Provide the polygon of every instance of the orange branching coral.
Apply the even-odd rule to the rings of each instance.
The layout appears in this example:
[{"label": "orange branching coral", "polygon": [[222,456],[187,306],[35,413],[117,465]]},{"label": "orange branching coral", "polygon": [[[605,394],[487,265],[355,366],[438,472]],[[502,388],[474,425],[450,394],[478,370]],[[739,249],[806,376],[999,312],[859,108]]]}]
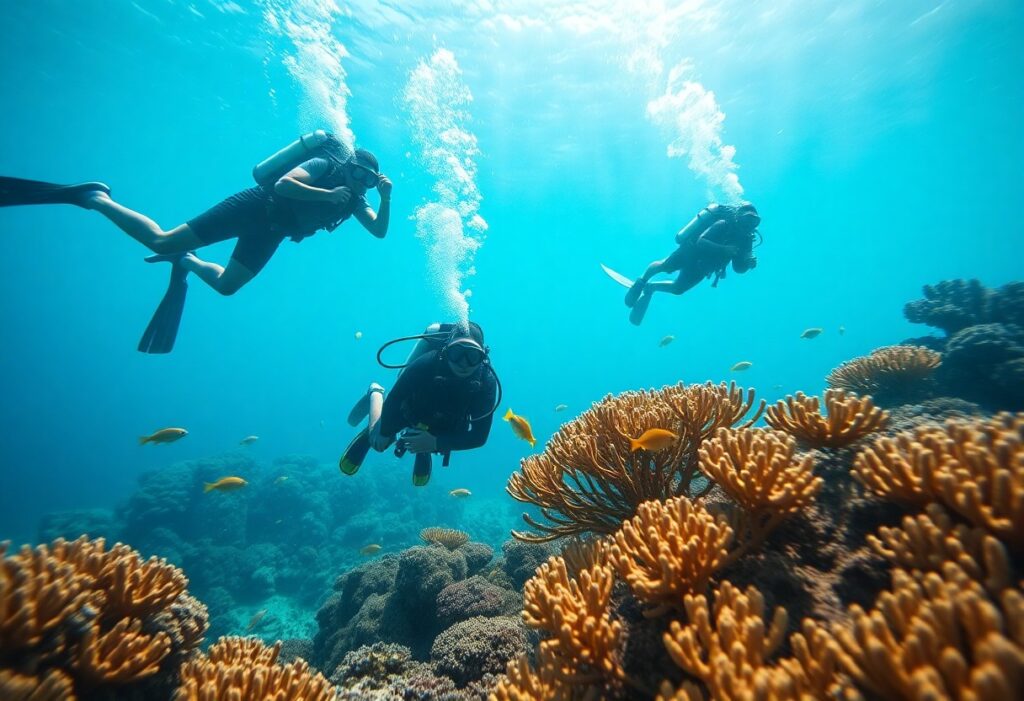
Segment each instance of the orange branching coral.
[{"label": "orange branching coral", "polygon": [[772,428],[785,431],[800,440],[817,447],[839,447],[847,445],[882,428],[888,423],[889,413],[875,406],[870,397],[860,397],[849,395],[843,390],[832,389],[825,392],[825,404],[828,413],[827,417],[822,415],[818,397],[808,397],[800,392],[767,409],[766,421]]},{"label": "orange branching coral", "polygon": [[720,429],[714,438],[704,444],[700,451],[701,468],[746,512],[755,539],[763,538],[787,515],[797,512],[811,503],[823,485],[823,480],[813,475],[814,460],[809,456],[799,458],[794,455],[796,443],[792,437],[782,432],[757,429],[728,430]]},{"label": "orange branching coral", "polygon": [[944,427],[922,427],[911,433],[901,434],[894,439],[881,439],[859,453],[854,462],[853,475],[869,488],[880,495],[921,504],[936,500],[1015,547],[1024,548],[1024,414],[1003,413],[990,420],[969,422],[949,420]]},{"label": "orange branching coral", "polygon": [[425,543],[440,545],[450,550],[457,549],[469,541],[469,535],[463,531],[452,529],[437,527],[429,527],[421,530],[420,537]]},{"label": "orange branching coral", "polygon": [[162,632],[154,636],[143,633],[141,622],[137,620],[122,619],[109,630],[102,633],[95,622],[91,625],[78,648],[76,669],[85,678],[95,683],[125,684],[150,676],[158,671],[161,662],[171,650],[170,638]]},{"label": "orange branching coral", "polygon": [[581,571],[596,566],[605,567],[610,561],[610,553],[614,540],[611,536],[599,537],[581,538],[577,537],[570,539],[562,549],[561,556],[565,562],[569,578],[575,578]]},{"label": "orange branching coral", "polygon": [[686,594],[703,592],[714,572],[723,565],[733,538],[733,530],[724,516],[715,517],[699,502],[692,502],[684,497],[676,497],[664,502],[651,501],[640,505],[636,516],[623,524],[617,533],[611,551],[611,559],[620,576],[627,582],[638,599],[656,607],[647,614],[658,615],[670,607],[682,608]]},{"label": "orange branching coral", "polygon": [[211,650],[210,656],[192,660],[182,667],[180,686],[174,697],[174,701],[210,701],[224,699],[235,701],[334,701],[336,694],[334,687],[320,674],[312,670],[304,660],[298,659],[286,665],[275,664],[281,643],[270,649],[257,642],[246,642],[240,639],[222,638]]},{"label": "orange branching coral", "polygon": [[[697,474],[697,448],[715,429],[738,424],[754,405],[753,390],[746,393],[734,386],[708,384],[687,387],[681,384],[657,390],[630,392],[607,397],[573,420],[563,425],[540,454],[523,459],[519,472],[512,474],[506,490],[516,500],[540,506],[542,522],[525,513],[524,520],[540,533],[512,532],[517,539],[538,542],[584,533],[609,534],[615,532],[623,521],[633,516],[639,504],[649,500],[662,500],[679,495],[690,495],[692,481]],[[666,429],[679,436],[669,447],[659,451],[631,450],[630,440],[651,429]],[[744,425],[754,422],[764,408],[763,400],[755,413]]]},{"label": "orange branching coral", "polygon": [[564,560],[560,557],[552,557],[538,569],[534,576],[524,587],[524,621],[530,627],[544,631],[553,636],[541,642],[540,649],[557,661],[558,673],[563,680],[594,684],[604,678],[621,678],[625,675],[619,663],[618,648],[622,624],[611,619],[608,607],[614,582],[614,573],[610,566],[596,565],[580,572],[576,578],[569,578]]},{"label": "orange branching coral", "polygon": [[940,572],[946,562],[953,562],[972,578],[983,583],[989,592],[997,594],[1011,585],[1009,554],[1001,542],[981,528],[970,528],[962,524],[954,525],[947,512],[936,502],[926,507],[926,512],[915,516],[906,516],[898,528],[881,527],[877,536],[868,535],[867,540],[874,550],[901,568],[923,572]]},{"label": "orange branching coral", "polygon": [[830,387],[843,389],[863,394],[873,394],[883,391],[899,390],[919,383],[929,377],[941,362],[941,354],[924,347],[907,345],[895,345],[877,349],[867,356],[859,357],[841,364],[828,375],[827,380]]},{"label": "orange branching coral", "polygon": [[70,679],[58,670],[52,670],[42,678],[18,674],[0,669],[0,699],[7,701],[75,701],[76,697],[73,691]]},{"label": "orange branching coral", "polygon": [[892,591],[883,593],[870,614],[856,606],[850,607],[854,622],[836,632],[841,648],[840,661],[846,672],[862,687],[885,699],[1024,699],[1024,608],[1019,590],[1010,589],[1002,594],[1000,607],[988,598],[980,585],[952,563],[947,563],[942,574],[930,572],[920,581],[901,570],[894,571]]},{"label": "orange branching coral", "polygon": [[525,654],[509,662],[505,677],[500,680],[489,696],[489,701],[568,701],[573,698],[572,687],[562,682],[558,675],[554,660],[549,651],[542,651],[537,670],[532,669]]}]

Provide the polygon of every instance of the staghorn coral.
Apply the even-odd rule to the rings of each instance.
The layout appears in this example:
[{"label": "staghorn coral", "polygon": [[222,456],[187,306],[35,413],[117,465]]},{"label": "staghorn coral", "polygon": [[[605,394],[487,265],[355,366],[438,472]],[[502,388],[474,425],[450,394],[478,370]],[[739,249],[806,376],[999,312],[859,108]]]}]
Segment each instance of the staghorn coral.
[{"label": "staghorn coral", "polygon": [[973,579],[983,583],[990,593],[997,594],[1009,586],[1011,569],[1009,555],[1001,542],[980,528],[970,528],[962,524],[954,525],[948,514],[939,504],[930,503],[924,512],[916,516],[905,516],[899,528],[880,527],[877,536],[868,535],[867,540],[874,550],[900,568],[921,572],[940,572],[947,561],[954,563]]},{"label": "staghorn coral", "polygon": [[161,661],[170,653],[171,640],[164,632],[153,636],[143,633],[141,620],[122,619],[109,630],[102,632],[95,621],[89,628],[78,648],[75,667],[82,677],[94,684],[129,684],[153,675],[159,671]]},{"label": "staghorn coral", "polygon": [[573,698],[572,687],[561,681],[555,662],[550,651],[541,650],[539,657],[539,663],[536,670],[532,668],[526,655],[521,655],[508,664],[506,674],[492,691],[488,701],[568,701]]},{"label": "staghorn coral", "polygon": [[822,415],[818,397],[808,397],[800,391],[766,410],[766,422],[772,428],[785,431],[798,439],[816,447],[839,447],[847,445],[885,427],[889,419],[889,412],[874,406],[870,397],[860,397],[849,395],[843,389],[830,389],[825,392],[824,402],[828,412],[827,417]]},{"label": "staghorn coral", "polygon": [[71,680],[64,674],[57,670],[51,670],[41,679],[31,676],[17,674],[0,669],[0,699],[7,701],[75,701],[76,697],[73,692]]},{"label": "staghorn coral", "polygon": [[598,537],[593,536],[585,538],[575,537],[571,538],[563,547],[560,554],[565,563],[570,577],[576,577],[583,569],[588,569],[596,565],[603,566],[608,563],[614,541],[613,537]]},{"label": "staghorn coral", "polygon": [[624,524],[614,537],[610,558],[619,575],[626,581],[639,600],[656,607],[646,615],[657,615],[672,607],[682,608],[686,594],[703,591],[711,577],[725,562],[733,537],[733,530],[723,516],[714,517],[700,502],[693,502],[682,496],[663,502],[652,501],[641,504],[635,517]]},{"label": "staghorn coral", "polygon": [[713,480],[743,509],[753,540],[745,545],[750,546],[759,542],[786,516],[799,511],[812,503],[823,484],[822,478],[813,476],[814,461],[810,456],[794,457],[795,440],[783,432],[758,429],[720,429],[714,438],[704,444],[700,451],[701,469]]},{"label": "staghorn coral", "polygon": [[421,530],[420,537],[425,543],[430,544],[440,545],[454,551],[469,541],[469,535],[463,531],[452,529],[437,527],[429,527]]},{"label": "staghorn coral", "polygon": [[235,701],[331,701],[337,696],[334,687],[320,674],[312,670],[304,660],[299,659],[284,665],[277,664],[280,642],[270,649],[258,641],[237,638],[221,638],[210,650],[207,656],[189,662],[181,669],[181,685],[174,697],[174,701],[207,701],[211,699],[231,699]]},{"label": "staghorn coral", "polygon": [[919,581],[902,570],[894,570],[892,591],[884,593],[869,613],[857,606],[851,607],[853,622],[836,630],[836,638],[841,646],[840,664],[858,685],[885,699],[927,698],[980,699],[1001,699],[1022,698],[1024,691],[1024,601],[1019,590],[1005,590],[998,606],[986,597],[981,586],[952,563],[945,563],[942,575],[930,571]]},{"label": "staghorn coral", "polygon": [[[604,398],[574,420],[564,424],[549,441],[543,453],[525,458],[505,489],[515,500],[540,506],[542,522],[525,513],[523,519],[539,533],[513,531],[514,538],[543,543],[559,537],[587,533],[612,534],[624,520],[632,517],[641,503],[681,495],[698,496],[711,488],[707,484],[695,495],[692,482],[697,475],[697,449],[718,428],[738,425],[754,406],[753,389],[745,393],[734,384],[684,386],[680,384],[658,390],[630,392]],[[631,450],[629,439],[653,428],[672,430],[680,438],[666,449],[655,452]],[[764,409],[763,399],[752,417],[742,425],[751,425]]]},{"label": "staghorn coral", "polygon": [[1024,546],[1024,416],[1005,413],[986,421],[947,421],[944,427],[921,427],[913,433],[903,433],[892,439],[881,439],[859,453],[854,461],[853,475],[870,489],[883,496],[922,505],[932,500],[939,501],[968,520],[1017,548]]},{"label": "staghorn coral", "polygon": [[884,406],[907,403],[912,400],[919,400],[930,392],[928,381],[934,370],[941,364],[942,356],[938,353],[922,346],[895,345],[876,349],[871,354],[846,361],[829,373],[826,379],[829,387],[872,396],[877,403]]},{"label": "staghorn coral", "polygon": [[596,565],[579,573],[577,578],[569,578],[564,559],[552,556],[524,586],[523,618],[528,626],[542,631],[552,636],[540,643],[540,651],[550,653],[562,677],[581,684],[596,683],[608,678],[622,678],[624,674],[619,661],[617,648],[622,630],[621,624],[611,619],[608,608],[615,575],[610,566]]}]

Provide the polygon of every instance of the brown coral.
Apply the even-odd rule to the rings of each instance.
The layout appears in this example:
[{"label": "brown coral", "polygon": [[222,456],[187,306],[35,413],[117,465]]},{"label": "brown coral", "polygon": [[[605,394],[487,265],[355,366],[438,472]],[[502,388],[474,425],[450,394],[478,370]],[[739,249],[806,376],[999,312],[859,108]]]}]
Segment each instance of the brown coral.
[{"label": "brown coral", "polygon": [[92,683],[127,684],[155,674],[159,669],[161,661],[169,654],[171,646],[170,639],[164,632],[152,636],[142,632],[142,623],[138,620],[122,619],[108,631],[101,631],[97,623],[92,623],[78,647],[75,666],[78,673]]},{"label": "brown coral", "polygon": [[781,401],[766,410],[766,423],[773,428],[785,431],[798,439],[816,447],[839,447],[847,445],[885,427],[889,419],[889,413],[875,406],[870,397],[860,397],[849,395],[843,389],[830,389],[825,392],[824,402],[827,409],[827,417],[822,415],[818,397],[808,397],[800,392]]},{"label": "brown coral", "polygon": [[859,453],[854,462],[853,473],[858,480],[880,495],[921,504],[936,500],[1018,549],[1024,547],[1024,415],[1003,413],[990,420],[971,422],[950,420],[942,427],[924,427],[891,439],[881,439]]},{"label": "brown coral", "polygon": [[845,362],[830,372],[826,379],[830,387],[848,390],[856,393],[873,395],[911,390],[926,380],[941,363],[941,354],[921,346],[895,345],[876,349],[868,355]]},{"label": "brown coral", "polygon": [[0,699],[7,701],[75,701],[76,697],[72,689],[71,680],[59,670],[51,670],[42,679],[32,676],[22,675],[0,669]]},{"label": "brown coral", "polygon": [[[540,533],[512,532],[517,539],[536,542],[585,533],[609,534],[615,532],[623,521],[633,516],[641,503],[681,495],[695,496],[693,481],[697,474],[697,448],[715,429],[741,423],[754,405],[753,391],[744,392],[733,384],[685,386],[681,384],[659,390],[631,392],[606,397],[574,420],[564,424],[548,443],[543,453],[523,459],[519,472],[512,474],[506,489],[515,500],[540,506],[543,521],[524,513],[524,520]],[[631,450],[630,440],[653,428],[670,430],[680,438],[662,451]],[[765,406],[763,401],[744,426],[756,420]],[[699,494],[711,487],[702,484]]]},{"label": "brown coral", "polygon": [[823,480],[813,475],[814,460],[809,456],[799,457],[794,455],[796,443],[792,437],[782,432],[757,429],[744,429],[736,430],[720,429],[713,440],[707,441],[700,450],[701,469],[723,489],[744,511],[753,540],[748,543],[755,543],[766,536],[783,518],[804,508],[812,502],[823,485]]},{"label": "brown coral", "polygon": [[469,535],[463,531],[452,529],[437,527],[429,527],[421,530],[420,537],[425,543],[439,545],[443,546],[449,550],[455,550],[469,541]]},{"label": "brown coral", "polygon": [[700,502],[692,502],[684,497],[676,497],[663,503],[654,501],[641,504],[635,517],[625,523],[615,535],[615,543],[611,550],[611,559],[620,576],[627,582],[639,600],[655,606],[647,615],[658,615],[670,607],[682,608],[686,594],[703,592],[713,573],[723,565],[733,538],[733,530],[723,516],[714,517]]},{"label": "brown coral", "polygon": [[1015,699],[1024,697],[1024,609],[1020,592],[1011,588],[1002,594],[1000,607],[988,599],[980,585],[951,563],[946,563],[942,576],[931,571],[920,581],[900,569],[894,572],[892,591],[883,594],[870,614],[855,606],[851,607],[854,621],[836,632],[842,648],[840,663],[859,685],[886,699],[926,698],[981,699]]},{"label": "brown coral", "polygon": [[181,685],[174,697],[174,701],[210,701],[222,699],[237,701],[334,701],[336,694],[334,687],[320,674],[312,670],[304,660],[298,659],[286,665],[276,664],[281,642],[269,649],[260,642],[234,638],[223,638],[211,648],[209,655],[192,661],[183,666],[181,673]]},{"label": "brown coral", "polygon": [[551,637],[541,642],[541,651],[551,655],[562,678],[580,683],[596,683],[605,678],[620,678],[624,676],[618,657],[618,647],[622,624],[611,619],[608,607],[615,578],[611,567],[596,565],[579,573],[576,578],[569,578],[564,559],[552,556],[524,586],[524,621],[528,626],[548,633]]}]

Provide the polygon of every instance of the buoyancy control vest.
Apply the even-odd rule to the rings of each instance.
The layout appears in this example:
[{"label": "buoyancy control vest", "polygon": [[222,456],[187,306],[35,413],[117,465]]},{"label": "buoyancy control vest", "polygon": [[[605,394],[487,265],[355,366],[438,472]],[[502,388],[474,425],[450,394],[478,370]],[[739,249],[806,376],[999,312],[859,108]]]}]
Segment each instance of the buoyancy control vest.
[{"label": "buoyancy control vest", "polygon": [[345,204],[297,200],[276,195],[273,190],[274,184],[282,177],[296,167],[314,158],[323,158],[328,164],[328,169],[310,184],[323,189],[331,189],[345,184],[346,165],[355,159],[352,150],[335,136],[323,130],[318,130],[301,136],[290,144],[256,165],[252,172],[254,180],[268,192],[270,218],[274,228],[290,236],[293,241],[300,241],[321,229],[332,231],[345,219],[352,214],[361,199],[353,195]]},{"label": "buoyancy control vest", "polygon": [[712,203],[702,210],[681,230],[676,235],[676,244],[691,243],[696,243],[703,234],[713,225],[722,220],[733,225],[739,215],[751,211],[756,212],[752,205],[745,203],[738,205],[725,205]]}]

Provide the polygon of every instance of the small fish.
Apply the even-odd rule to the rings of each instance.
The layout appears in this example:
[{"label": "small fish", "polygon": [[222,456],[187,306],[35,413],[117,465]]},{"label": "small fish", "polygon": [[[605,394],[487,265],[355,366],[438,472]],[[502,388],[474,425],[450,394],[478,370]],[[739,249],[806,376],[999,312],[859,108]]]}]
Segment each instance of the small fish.
[{"label": "small fish", "polygon": [[665,347],[670,344],[675,340],[675,335],[665,335],[661,340],[658,345],[661,347]]},{"label": "small fish", "polygon": [[360,331],[356,331],[354,334],[354,339],[359,340],[363,337],[363,333]]},{"label": "small fish", "polygon": [[559,404],[554,407],[554,412],[559,412],[563,411],[568,408],[568,405],[563,403],[564,404]]},{"label": "small fish", "polygon": [[250,445],[260,439],[255,435],[249,435],[241,440],[240,443],[242,445]]},{"label": "small fish", "polygon": [[752,367],[753,363],[748,361],[741,361],[732,366],[731,371],[744,371]]},{"label": "small fish", "polygon": [[452,489],[449,493],[451,497],[458,497],[462,498],[471,496],[471,491],[467,489],[463,488]]},{"label": "small fish", "polygon": [[804,330],[800,337],[804,339],[813,339],[819,335],[823,332],[823,328],[818,327],[808,328],[809,329]]},{"label": "small fish", "polygon": [[247,481],[242,478],[235,476],[223,477],[212,483],[204,483],[204,494],[213,491],[229,491],[241,488],[247,485]]},{"label": "small fish", "polygon": [[382,546],[378,544],[372,543],[374,544],[369,544],[361,548],[359,551],[360,554],[367,556],[375,554],[381,550]]},{"label": "small fish", "polygon": [[261,621],[268,611],[265,609],[261,609],[255,613],[251,619],[246,627],[246,632],[250,632],[254,630]]},{"label": "small fish", "polygon": [[503,418],[509,422],[515,435],[519,438],[529,443],[533,447],[536,441],[532,433],[532,429],[528,420],[521,416],[517,415],[509,408]]},{"label": "small fish", "polygon": [[635,439],[629,438],[631,452],[635,452],[642,449],[651,452],[656,452],[669,447],[678,440],[678,435],[668,430],[656,428],[646,430],[642,435]]},{"label": "small fish", "polygon": [[838,328],[838,332],[841,336],[845,334],[845,326],[841,325]]},{"label": "small fish", "polygon": [[276,485],[277,484],[281,484],[287,481],[290,477],[283,475],[275,479],[273,483]]},{"label": "small fish", "polygon": [[149,443],[157,444],[174,442],[188,435],[188,430],[181,428],[174,428],[173,427],[159,430],[147,436],[139,436],[139,445]]},{"label": "small fish", "polygon": [[274,525],[279,525],[283,523],[283,519],[277,519],[274,523],[276,524]]}]

